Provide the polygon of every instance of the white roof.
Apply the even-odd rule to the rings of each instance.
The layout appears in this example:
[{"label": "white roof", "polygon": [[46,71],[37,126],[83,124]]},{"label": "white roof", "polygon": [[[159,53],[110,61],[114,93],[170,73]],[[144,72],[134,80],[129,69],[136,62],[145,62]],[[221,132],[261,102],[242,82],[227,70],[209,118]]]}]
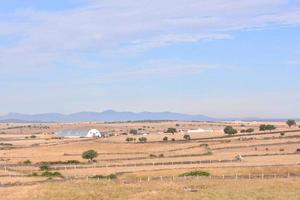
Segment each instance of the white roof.
[{"label": "white roof", "polygon": [[56,134],[57,135],[60,137],[86,137],[90,130],[93,130],[93,128],[89,128],[85,127],[83,128],[69,129],[65,129],[57,131]]}]

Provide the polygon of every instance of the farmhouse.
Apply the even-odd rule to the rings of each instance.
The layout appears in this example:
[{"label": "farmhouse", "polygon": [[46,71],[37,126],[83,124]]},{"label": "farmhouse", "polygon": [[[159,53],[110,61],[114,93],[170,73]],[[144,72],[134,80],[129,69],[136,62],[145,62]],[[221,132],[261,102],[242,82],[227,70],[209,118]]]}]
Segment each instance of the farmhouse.
[{"label": "farmhouse", "polygon": [[97,137],[101,137],[102,135],[97,129],[89,128],[78,128],[74,129],[66,129],[60,130],[55,133],[58,137],[71,138],[82,138],[87,137],[85,138]]}]

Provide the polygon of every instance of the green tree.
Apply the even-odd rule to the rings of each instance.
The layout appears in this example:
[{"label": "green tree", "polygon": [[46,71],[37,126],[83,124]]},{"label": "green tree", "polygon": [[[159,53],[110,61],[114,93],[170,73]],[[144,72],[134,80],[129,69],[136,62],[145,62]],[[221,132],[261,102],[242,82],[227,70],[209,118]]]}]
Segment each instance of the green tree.
[{"label": "green tree", "polygon": [[250,133],[254,132],[254,129],[253,128],[249,128],[245,130],[245,132]]},{"label": "green tree", "polygon": [[289,119],[289,121],[288,119],[286,123],[291,129],[292,126],[296,126],[296,121],[294,120]]},{"label": "green tree", "polygon": [[82,158],[87,159],[90,161],[94,161],[92,160],[98,156],[98,153],[94,150],[89,150],[82,153]]},{"label": "green tree", "polygon": [[230,135],[236,134],[237,132],[238,131],[231,126],[226,126],[224,129],[224,133]]},{"label": "green tree", "polygon": [[264,125],[266,124],[262,124],[261,126],[260,124],[259,130],[262,131],[267,131],[267,130],[271,131],[276,129],[276,126],[270,124]]},{"label": "green tree", "polygon": [[173,134],[177,132],[176,128],[168,128],[166,132],[167,133],[172,133]]}]

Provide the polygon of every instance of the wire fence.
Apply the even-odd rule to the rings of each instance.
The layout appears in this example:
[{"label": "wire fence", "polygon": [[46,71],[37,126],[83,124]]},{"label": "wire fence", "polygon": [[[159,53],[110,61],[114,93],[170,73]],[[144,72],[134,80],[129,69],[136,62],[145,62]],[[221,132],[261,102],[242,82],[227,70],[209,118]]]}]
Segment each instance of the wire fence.
[{"label": "wire fence", "polygon": [[300,174],[296,173],[275,174],[266,174],[263,173],[259,174],[254,174],[242,175],[238,174],[234,175],[208,176],[162,176],[150,177],[152,176],[144,177],[140,177],[128,179],[112,179],[108,178],[104,179],[100,178],[94,178],[90,176],[70,176],[64,177],[60,179],[50,179],[33,181],[23,182],[18,181],[16,182],[10,182],[0,183],[0,187],[7,187],[24,186],[37,185],[47,183],[51,183],[81,180],[82,181],[108,181],[116,183],[125,184],[129,184],[144,183],[154,181],[168,182],[173,181],[196,180],[202,181],[209,180],[262,180],[279,179],[300,178]]}]

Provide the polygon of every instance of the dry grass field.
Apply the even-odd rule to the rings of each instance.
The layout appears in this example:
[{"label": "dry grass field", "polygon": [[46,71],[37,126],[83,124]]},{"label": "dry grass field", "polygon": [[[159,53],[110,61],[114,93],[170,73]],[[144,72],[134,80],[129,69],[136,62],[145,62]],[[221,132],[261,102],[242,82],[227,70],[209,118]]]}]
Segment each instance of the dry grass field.
[{"label": "dry grass field", "polygon": [[[169,121],[165,122],[94,123],[38,124],[0,124],[0,187],[1,199],[28,200],[55,199],[300,199],[300,154],[296,152],[300,147],[300,129],[290,129],[282,122],[272,122],[278,129],[274,132],[259,132],[257,127],[265,122],[190,122]],[[87,138],[69,139],[58,138],[53,132],[66,128],[79,128],[81,127],[92,127],[108,134],[107,138]],[[181,174],[198,170],[211,174],[206,179],[194,180],[177,179]],[[248,135],[244,133],[239,133],[233,137],[225,136],[223,130],[226,125],[231,125],[238,130],[254,128],[256,133]],[[83,152],[92,149],[98,152],[98,156],[93,164],[82,158]],[[112,181],[94,180],[87,180],[88,176],[116,174],[117,180]],[[42,175],[40,168],[42,162],[48,162],[49,172],[59,172],[62,177],[52,177],[48,175]],[[195,133],[190,133],[186,131],[199,128],[210,130],[213,132]],[[147,135],[129,135],[131,129],[140,130]],[[164,133],[169,128],[176,128],[178,133]],[[138,142],[138,137],[147,137],[147,143]],[[137,138],[135,142],[126,142],[127,137]],[[184,134],[189,134],[192,140],[183,140]],[[79,163],[68,164],[67,161],[75,161]],[[168,137],[168,141],[163,141],[163,137]],[[237,160],[236,156],[240,156],[243,160]],[[252,177],[249,181],[248,176]]]}]

